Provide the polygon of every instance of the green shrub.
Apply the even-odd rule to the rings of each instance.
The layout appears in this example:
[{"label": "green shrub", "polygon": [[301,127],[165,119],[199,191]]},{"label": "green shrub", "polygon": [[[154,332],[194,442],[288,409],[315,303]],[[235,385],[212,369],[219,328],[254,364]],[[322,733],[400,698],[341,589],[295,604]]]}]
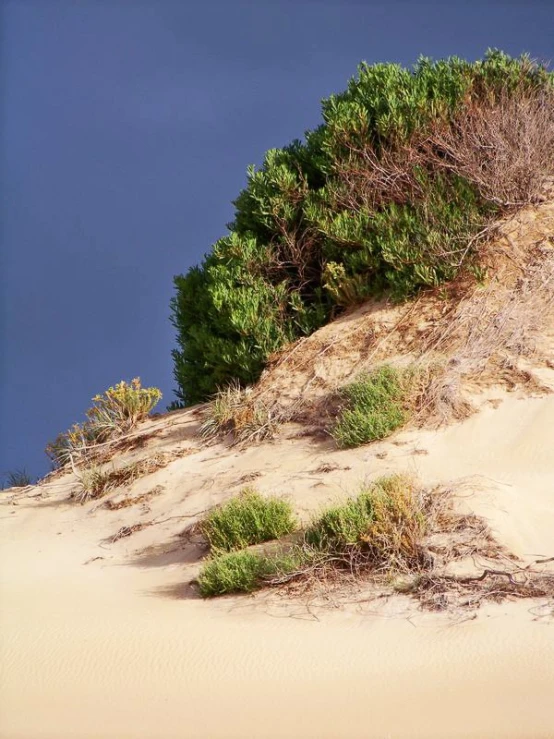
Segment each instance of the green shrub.
[{"label": "green shrub", "polygon": [[342,553],[346,548],[360,545],[368,532],[374,515],[372,494],[362,493],[356,498],[350,499],[344,503],[325,510],[305,532],[306,542],[315,549]]},{"label": "green shrub", "polygon": [[363,376],[356,381],[344,387],[341,392],[344,401],[344,405],[331,432],[338,445],[343,448],[352,448],[376,440],[383,439],[407,422],[409,415],[406,404],[406,400],[409,390],[410,371],[397,369],[389,365],[385,365]]},{"label": "green shrub", "polygon": [[47,445],[46,452],[56,467],[62,467],[74,457],[78,458],[87,452],[88,448],[128,432],[141,421],[145,419],[162,397],[161,391],[154,387],[142,388],[140,378],[134,378],[131,383],[121,382],[93,398],[93,406],[86,412],[87,420],[83,423],[73,425],[69,431],[59,434],[54,441]]},{"label": "green shrub", "polygon": [[421,559],[421,542],[426,530],[426,500],[411,478],[404,475],[393,475],[381,478],[370,485],[356,497],[322,513],[305,532],[305,542],[316,550],[322,551],[335,560],[349,565],[378,567],[388,570],[403,567],[419,566]]},{"label": "green shrub", "polygon": [[412,478],[404,475],[392,475],[377,480],[362,490],[358,496],[322,512],[304,532],[301,543],[285,546],[271,553],[243,550],[227,552],[216,551],[215,555],[205,563],[198,578],[198,582],[203,598],[238,592],[251,592],[266,585],[276,584],[298,577],[318,577],[318,573],[326,573],[343,569],[356,573],[369,570],[375,572],[417,571],[425,565],[422,541],[428,529],[431,506],[429,497],[417,488]]},{"label": "green shrub", "polygon": [[255,491],[247,488],[239,495],[213,510],[201,523],[202,532],[214,552],[228,552],[241,549],[251,545],[279,538],[293,531],[297,525],[291,506],[288,502],[274,497],[264,498]]},{"label": "green shrub", "polygon": [[[515,60],[498,51],[489,51],[484,60],[470,63],[456,57],[435,62],[422,58],[411,71],[394,64],[362,64],[344,92],[322,101],[323,124],[288,146],[268,151],[260,168],[249,167],[247,188],[235,199],[235,216],[228,235],[217,241],[201,265],[175,278],[176,293],[170,306],[178,344],[173,353],[177,397],[186,404],[203,401],[234,380],[243,386],[257,380],[270,355],[288,342],[313,332],[336,314],[336,310],[385,291],[400,300],[427,286],[436,286],[476,260],[480,243],[476,236],[503,208],[511,207],[514,192],[520,205],[533,196],[533,185],[553,172],[549,137],[533,136],[533,124],[551,105],[554,75],[523,57]],[[515,162],[504,171],[498,169],[498,162]],[[520,139],[536,149],[529,156]],[[547,115],[544,126],[552,125]]]},{"label": "green shrub", "polygon": [[205,563],[197,580],[201,595],[205,597],[212,597],[226,594],[244,592],[252,592],[268,584],[274,583],[295,573],[301,573],[318,555],[313,551],[298,546],[295,546],[267,555],[247,550],[238,551],[222,554],[211,559]]},{"label": "green shrub", "polygon": [[248,551],[236,551],[216,557],[205,563],[197,580],[201,594],[204,598],[236,592],[251,592],[260,586],[261,579],[266,571],[266,561],[261,555]]}]

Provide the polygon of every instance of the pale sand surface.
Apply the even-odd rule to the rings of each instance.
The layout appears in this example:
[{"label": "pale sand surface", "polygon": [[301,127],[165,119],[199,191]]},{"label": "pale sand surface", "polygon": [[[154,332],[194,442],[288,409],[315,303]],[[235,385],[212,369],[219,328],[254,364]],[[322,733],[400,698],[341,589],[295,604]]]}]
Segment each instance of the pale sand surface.
[{"label": "pale sand surface", "polygon": [[[240,452],[217,445],[182,458],[134,485],[133,493],[163,483],[167,489],[144,510],[107,511],[93,504],[65,504],[67,490],[0,506],[1,543],[0,548],[0,737],[8,739],[227,737],[406,737],[554,738],[554,621],[548,601],[523,601],[483,606],[475,619],[423,614],[405,598],[395,597],[383,604],[357,602],[313,610],[275,595],[202,601],[187,584],[198,568],[198,554],[178,544],[175,537],[188,520],[172,520],[146,529],[114,544],[104,542],[122,525],[154,517],[193,514],[238,491],[242,475],[260,470],[256,485],[262,492],[290,493],[302,516],[356,487],[364,479],[395,470],[415,471],[428,484],[465,479],[466,505],[487,517],[497,536],[522,558],[554,557],[554,395],[522,400],[510,395],[496,410],[491,404],[465,422],[437,432],[407,432],[388,443],[337,453],[330,444],[301,439],[284,439]],[[160,448],[195,445],[192,416],[183,412],[152,423],[169,427],[157,443]],[[326,474],[315,472],[322,462],[337,464],[337,469]]]}]

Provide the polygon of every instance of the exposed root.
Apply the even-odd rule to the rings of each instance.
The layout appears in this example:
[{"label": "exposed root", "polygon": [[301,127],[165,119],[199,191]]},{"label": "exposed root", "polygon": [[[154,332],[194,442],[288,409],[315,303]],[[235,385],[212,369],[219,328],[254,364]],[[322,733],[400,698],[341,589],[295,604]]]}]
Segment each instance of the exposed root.
[{"label": "exposed root", "polygon": [[510,598],[554,598],[554,573],[547,573],[519,568],[509,571],[487,568],[480,575],[472,577],[460,577],[443,575],[432,572],[422,574],[417,580],[412,591],[419,601],[422,607],[431,610],[443,610],[455,607],[466,607],[477,608],[485,601],[500,601]]},{"label": "exposed root", "polygon": [[131,526],[125,526],[121,527],[111,539],[111,543],[114,543],[118,541],[123,538],[129,537],[134,533],[143,529],[152,524],[150,523],[138,523]]},{"label": "exposed root", "polygon": [[119,500],[108,499],[104,504],[105,507],[110,510],[118,510],[149,501],[155,496],[160,494],[164,490],[163,486],[159,485],[152,490],[137,496],[124,498]]}]

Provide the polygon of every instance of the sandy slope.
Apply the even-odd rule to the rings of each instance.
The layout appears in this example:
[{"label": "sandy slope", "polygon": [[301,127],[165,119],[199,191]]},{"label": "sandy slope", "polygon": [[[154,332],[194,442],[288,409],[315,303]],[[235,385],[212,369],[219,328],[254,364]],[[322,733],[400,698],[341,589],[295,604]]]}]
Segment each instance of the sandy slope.
[{"label": "sandy slope", "polygon": [[[290,437],[240,451],[220,445],[202,449],[194,437],[197,420],[189,410],[149,422],[146,430],[155,432],[147,447],[132,454],[145,456],[156,449],[188,449],[190,453],[133,485],[133,495],[163,484],[165,489],[148,503],[112,512],[93,503],[80,506],[65,502],[73,477],[59,479],[38,498],[4,496],[0,510],[1,540],[0,563],[0,736],[7,739],[30,738],[313,737],[554,737],[554,624],[552,603],[526,601],[483,607],[476,618],[465,620],[421,614],[406,598],[371,603],[363,592],[336,608],[288,602],[273,594],[202,602],[188,582],[195,574],[201,552],[178,535],[197,513],[239,490],[246,474],[260,472],[254,484],[262,491],[291,495],[301,516],[354,489],[364,479],[395,470],[412,470],[428,483],[465,479],[466,505],[487,517],[498,537],[522,558],[554,557],[554,395],[520,400],[513,394],[495,408],[491,403],[465,422],[437,432],[405,432],[389,442],[340,453],[330,443]],[[112,544],[109,540],[121,526],[151,520],[160,522]],[[337,467],[327,473],[318,470],[323,462]]]}]

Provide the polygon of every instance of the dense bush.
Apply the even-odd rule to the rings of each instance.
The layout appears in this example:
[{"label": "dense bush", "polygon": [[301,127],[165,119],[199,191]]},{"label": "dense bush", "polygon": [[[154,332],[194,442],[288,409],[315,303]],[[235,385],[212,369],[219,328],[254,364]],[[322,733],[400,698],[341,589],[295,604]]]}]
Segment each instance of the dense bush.
[{"label": "dense bush", "polygon": [[475,237],[498,210],[527,202],[535,197],[544,175],[552,172],[554,143],[552,93],[554,76],[525,57],[514,59],[494,50],[474,64],[455,58],[434,62],[422,58],[412,71],[395,64],[361,65],[345,92],[322,101],[323,124],[287,147],[268,151],[261,169],[249,168],[247,186],[235,202],[236,210],[229,234],[216,243],[201,265],[175,278],[176,294],[172,301],[172,320],[177,332],[178,347],[173,353],[177,395],[185,403],[199,402],[233,380],[245,385],[257,379],[269,355],[291,340],[309,334],[329,320],[337,310],[384,291],[398,299],[453,277],[474,256],[479,243]]},{"label": "dense bush", "polygon": [[289,502],[275,497],[264,498],[252,489],[246,488],[236,497],[214,509],[201,523],[201,530],[214,552],[239,550],[248,546],[279,538],[293,531],[298,526]]}]

